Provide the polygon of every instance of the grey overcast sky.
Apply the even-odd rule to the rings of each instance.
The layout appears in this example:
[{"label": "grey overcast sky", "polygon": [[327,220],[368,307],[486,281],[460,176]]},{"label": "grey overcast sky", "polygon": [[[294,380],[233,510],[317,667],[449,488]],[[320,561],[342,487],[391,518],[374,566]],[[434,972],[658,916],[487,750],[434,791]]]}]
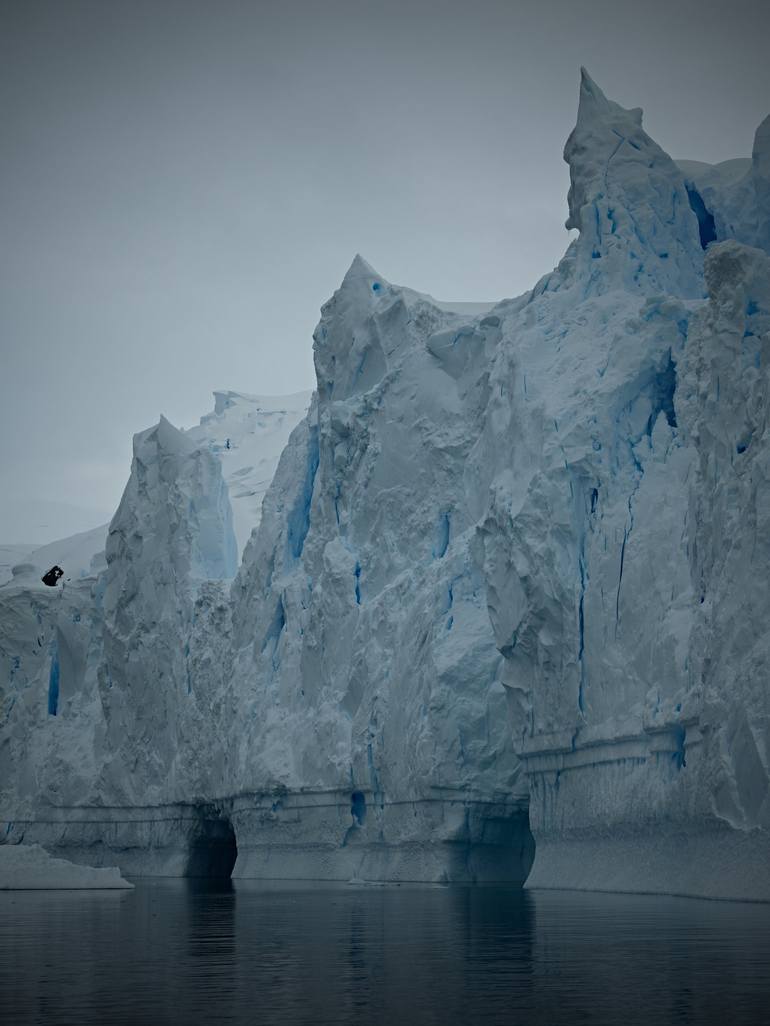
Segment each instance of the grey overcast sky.
[{"label": "grey overcast sky", "polygon": [[187,427],[211,408],[213,388],[280,394],[314,386],[311,339],[320,306],[334,291],[357,250],[387,278],[446,299],[495,299],[520,293],[557,262],[568,241],[564,226],[568,177],[561,150],[575,119],[581,63],[613,100],[645,109],[645,127],[671,155],[714,162],[750,153],[755,126],[770,110],[770,62],[767,51],[770,4],[756,0],[522,0],[355,0],[53,0],[0,1],[0,542],[44,542],[108,520],[118,501],[130,467],[131,435],[165,416]]}]

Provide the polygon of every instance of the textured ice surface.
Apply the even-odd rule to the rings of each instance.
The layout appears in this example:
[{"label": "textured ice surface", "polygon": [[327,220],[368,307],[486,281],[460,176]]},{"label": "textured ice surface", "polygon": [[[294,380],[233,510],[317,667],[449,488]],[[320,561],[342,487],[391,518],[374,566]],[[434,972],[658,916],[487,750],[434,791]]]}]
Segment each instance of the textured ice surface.
[{"label": "textured ice surface", "polygon": [[[324,309],[314,337],[317,396],[290,435],[273,475],[271,463],[307,397],[274,400],[222,392],[201,427],[182,434],[164,421],[136,438],[131,478],[109,531],[104,569],[48,590],[24,567],[0,591],[0,651],[5,669],[0,746],[1,816],[10,837],[39,840],[81,862],[94,854],[137,872],[192,872],[206,850],[223,866],[238,847],[235,876],[457,880],[524,879],[536,849],[530,884],[770,899],[770,651],[764,630],[769,601],[767,402],[770,316],[768,121],[759,128],[751,161],[713,167],[672,160],[644,131],[640,112],[613,104],[583,72],[577,123],[564,149],[571,177],[568,227],[579,230],[558,267],[523,296],[494,305],[442,303],[387,281],[359,256]],[[262,495],[261,520],[237,559]]]},{"label": "textured ice surface", "polygon": [[218,456],[228,488],[233,515],[233,524],[240,556],[252,531],[259,525],[263,498],[272,480],[279,459],[291,431],[307,412],[311,397],[311,392],[301,392],[286,396],[254,396],[231,391],[214,392],[215,410],[201,418],[200,426],[185,433],[197,443],[207,447]]},{"label": "textured ice surface", "polygon": [[93,868],[50,856],[43,848],[36,844],[1,844],[0,849],[0,890],[37,889],[130,889],[134,886],[122,878],[117,868]]}]

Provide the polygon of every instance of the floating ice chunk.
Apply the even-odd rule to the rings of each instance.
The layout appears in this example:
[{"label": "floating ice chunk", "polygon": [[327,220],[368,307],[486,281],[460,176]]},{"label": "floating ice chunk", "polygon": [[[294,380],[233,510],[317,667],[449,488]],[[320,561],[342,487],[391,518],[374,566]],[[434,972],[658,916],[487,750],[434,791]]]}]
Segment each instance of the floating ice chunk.
[{"label": "floating ice chunk", "polygon": [[38,844],[2,844],[0,848],[0,890],[61,889],[132,889],[133,885],[122,878],[118,868],[95,868],[75,864],[64,859],[53,857]]}]

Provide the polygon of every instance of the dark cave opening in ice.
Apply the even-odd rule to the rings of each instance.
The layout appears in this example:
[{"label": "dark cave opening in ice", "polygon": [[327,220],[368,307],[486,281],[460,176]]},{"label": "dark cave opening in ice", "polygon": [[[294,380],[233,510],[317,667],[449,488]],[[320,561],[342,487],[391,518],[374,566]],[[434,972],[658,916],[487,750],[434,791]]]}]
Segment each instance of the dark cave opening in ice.
[{"label": "dark cave opening in ice", "polygon": [[190,845],[185,876],[216,879],[230,879],[237,857],[237,847],[235,831],[229,819],[222,816],[217,816],[203,810],[197,810],[200,820],[195,834]]}]

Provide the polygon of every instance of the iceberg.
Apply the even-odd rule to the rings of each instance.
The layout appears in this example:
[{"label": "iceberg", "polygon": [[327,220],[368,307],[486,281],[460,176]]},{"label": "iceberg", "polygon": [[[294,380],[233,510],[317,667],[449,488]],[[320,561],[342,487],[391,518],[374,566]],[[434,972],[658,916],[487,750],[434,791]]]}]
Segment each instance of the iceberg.
[{"label": "iceberg", "polygon": [[183,433],[164,421],[135,438],[131,476],[106,538],[105,555],[83,579],[49,590],[34,579],[28,556],[0,591],[0,655],[6,668],[0,728],[0,825],[9,839],[35,842],[76,862],[116,863],[128,874],[197,874],[370,881],[511,882],[528,886],[645,891],[770,900],[770,647],[763,627],[769,600],[767,395],[770,360],[770,120],[760,125],[751,159],[714,166],[671,159],[643,129],[641,110],[621,108],[582,71],[577,122],[564,150],[570,173],[568,228],[577,231],[559,265],[522,296],[496,303],[451,304],[390,282],[357,255],[313,333],[316,393],[273,399],[221,391],[200,426]]}]

